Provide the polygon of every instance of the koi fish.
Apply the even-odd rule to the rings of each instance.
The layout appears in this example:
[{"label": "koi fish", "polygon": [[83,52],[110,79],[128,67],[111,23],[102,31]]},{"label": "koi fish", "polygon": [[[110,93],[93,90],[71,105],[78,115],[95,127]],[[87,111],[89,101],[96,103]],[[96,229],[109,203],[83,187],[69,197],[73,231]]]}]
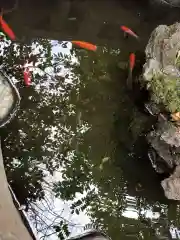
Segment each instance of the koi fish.
[{"label": "koi fish", "polygon": [[15,40],[16,38],[14,33],[7,23],[4,21],[2,15],[0,17],[0,23],[1,27],[4,32],[11,40]]},{"label": "koi fish", "polygon": [[24,81],[26,86],[30,86],[31,82],[31,76],[28,68],[26,68],[26,71],[25,69],[23,73],[24,77]]},{"label": "koi fish", "polygon": [[172,119],[175,121],[180,121],[180,112],[176,112],[176,113],[171,114]]},{"label": "koi fish", "polygon": [[125,26],[121,26],[121,30],[125,32],[123,33],[126,33],[136,38],[136,39],[140,38],[136,35],[138,34],[136,34],[129,28]]},{"label": "koi fish", "polygon": [[127,80],[127,85],[129,89],[132,89],[132,74],[135,64],[135,60],[136,58],[134,53],[131,53],[129,57],[129,74]]},{"label": "koi fish", "polygon": [[92,51],[96,51],[97,50],[97,46],[93,44],[87,42],[81,41],[71,41],[71,43],[76,45],[82,48],[84,48]]}]

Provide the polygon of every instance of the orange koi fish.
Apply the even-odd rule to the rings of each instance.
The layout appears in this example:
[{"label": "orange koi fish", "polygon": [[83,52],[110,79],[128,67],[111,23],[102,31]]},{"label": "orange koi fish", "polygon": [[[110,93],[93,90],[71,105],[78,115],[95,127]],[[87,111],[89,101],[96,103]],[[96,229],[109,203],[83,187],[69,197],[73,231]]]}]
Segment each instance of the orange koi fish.
[{"label": "orange koi fish", "polygon": [[140,37],[136,36],[138,35],[136,34],[129,28],[125,26],[121,26],[121,30],[122,30],[126,33],[138,39]]},{"label": "orange koi fish", "polygon": [[134,53],[131,53],[129,57],[129,74],[127,80],[127,85],[129,89],[132,89],[132,74],[135,64],[135,60],[136,58]]},{"label": "orange koi fish", "polygon": [[23,73],[24,77],[24,81],[26,86],[30,86],[31,84],[31,75],[29,71],[29,68],[26,68],[26,71],[25,69]]},{"label": "orange koi fish", "polygon": [[97,46],[93,44],[87,42],[81,41],[71,41],[71,43],[76,45],[82,48],[84,48],[88,50],[95,51],[97,50]]},{"label": "orange koi fish", "polygon": [[2,15],[0,17],[0,23],[1,27],[4,32],[11,40],[15,40],[16,38],[14,33],[7,23],[4,21]]}]

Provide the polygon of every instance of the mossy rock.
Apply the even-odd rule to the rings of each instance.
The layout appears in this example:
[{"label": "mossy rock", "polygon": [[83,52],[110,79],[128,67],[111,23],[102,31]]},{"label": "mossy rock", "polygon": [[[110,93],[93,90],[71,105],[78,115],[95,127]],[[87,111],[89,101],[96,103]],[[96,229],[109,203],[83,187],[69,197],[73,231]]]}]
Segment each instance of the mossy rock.
[{"label": "mossy rock", "polygon": [[179,112],[180,110],[180,78],[174,77],[171,76],[171,77],[163,75],[163,74],[160,73],[155,75],[154,76],[151,82],[150,80],[147,85],[149,89],[151,92],[151,96],[153,101],[158,104],[163,104],[167,111],[172,112],[170,113]]},{"label": "mossy rock", "polygon": [[180,40],[180,23],[176,23],[169,26],[163,25],[159,25],[152,33],[148,43],[145,50],[146,56],[146,62],[143,67],[143,77],[141,81],[143,85],[145,85],[150,92],[152,100],[157,104],[163,105],[166,110],[171,113],[178,112],[180,111]]}]

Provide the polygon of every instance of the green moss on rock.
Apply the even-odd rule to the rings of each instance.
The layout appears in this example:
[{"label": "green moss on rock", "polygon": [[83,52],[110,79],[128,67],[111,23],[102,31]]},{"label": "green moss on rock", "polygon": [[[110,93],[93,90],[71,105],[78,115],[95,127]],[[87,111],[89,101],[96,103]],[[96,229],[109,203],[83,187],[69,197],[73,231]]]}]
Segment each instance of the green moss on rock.
[{"label": "green moss on rock", "polygon": [[179,111],[180,111],[180,78],[174,77],[165,76],[164,74],[158,73],[156,76],[155,74],[152,80],[148,82],[148,87],[151,91],[152,100],[156,103],[159,104],[163,104],[168,111],[172,113]]}]

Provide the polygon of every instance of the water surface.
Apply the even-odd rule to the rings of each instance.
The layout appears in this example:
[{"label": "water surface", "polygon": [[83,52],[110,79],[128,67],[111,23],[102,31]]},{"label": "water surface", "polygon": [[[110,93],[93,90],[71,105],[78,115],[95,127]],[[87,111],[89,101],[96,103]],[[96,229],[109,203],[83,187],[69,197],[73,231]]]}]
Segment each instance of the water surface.
[{"label": "water surface", "polygon": [[[55,173],[60,172],[56,179],[57,183],[54,189],[57,198],[73,202],[71,218],[76,220],[72,223],[64,214],[61,224],[59,216],[58,221],[46,220],[47,229],[39,228],[40,232],[44,234],[45,239],[51,239],[51,235],[46,233],[54,228],[62,239],[61,231],[57,226],[65,226],[67,222],[70,230],[76,227],[77,220],[75,216],[84,211],[94,224],[106,232],[113,239],[161,239],[157,236],[164,236],[168,239],[169,226],[173,222],[177,227],[179,223],[179,206],[178,202],[167,200],[159,183],[165,176],[156,175],[147,156],[148,145],[145,136],[156,120],[144,112],[143,104],[149,97],[147,91],[140,91],[137,82],[133,86],[133,91],[127,90],[126,81],[128,72],[127,65],[129,53],[134,50],[138,59],[134,72],[133,78],[135,82],[141,71],[144,60],[144,49],[152,30],[159,24],[172,24],[180,18],[180,9],[157,4],[153,1],[129,1],[103,1],[83,2],[71,1],[71,5],[58,5],[58,1],[38,3],[32,1],[28,9],[22,0],[17,10],[7,15],[7,19],[18,33],[30,47],[20,44],[21,54],[17,57],[15,52],[9,46],[1,60],[6,72],[20,80],[16,83],[22,98],[19,113],[15,119],[5,128],[0,131],[3,141],[3,152],[8,180],[21,203],[26,205],[32,215],[32,221],[42,223],[42,219],[36,219],[36,201],[46,199],[42,187],[42,182],[47,191],[52,192],[54,186],[46,181]],[[95,53],[77,49],[71,52],[81,65],[74,67],[65,56],[56,56],[55,63],[58,67],[52,64],[51,53],[51,41],[38,40],[38,44],[42,46],[43,51],[39,53],[36,62],[43,56],[46,61],[39,66],[43,70],[52,65],[55,73],[55,78],[43,76],[37,72],[34,76],[33,85],[29,88],[24,87],[19,69],[14,69],[32,50],[31,44],[38,36],[47,39],[62,40],[81,39],[99,44],[99,50]],[[119,28],[121,24],[131,27],[141,37],[141,43],[130,37],[125,38]],[[62,16],[55,10],[61,7]],[[43,182],[45,173],[49,175],[47,179]],[[56,51],[63,50],[57,44]],[[31,16],[34,11],[34,19],[30,21]],[[85,197],[81,197],[81,193],[86,193]],[[66,67],[63,71],[61,63]],[[81,224],[85,224],[82,219]],[[77,20],[68,20],[73,18]]]}]

